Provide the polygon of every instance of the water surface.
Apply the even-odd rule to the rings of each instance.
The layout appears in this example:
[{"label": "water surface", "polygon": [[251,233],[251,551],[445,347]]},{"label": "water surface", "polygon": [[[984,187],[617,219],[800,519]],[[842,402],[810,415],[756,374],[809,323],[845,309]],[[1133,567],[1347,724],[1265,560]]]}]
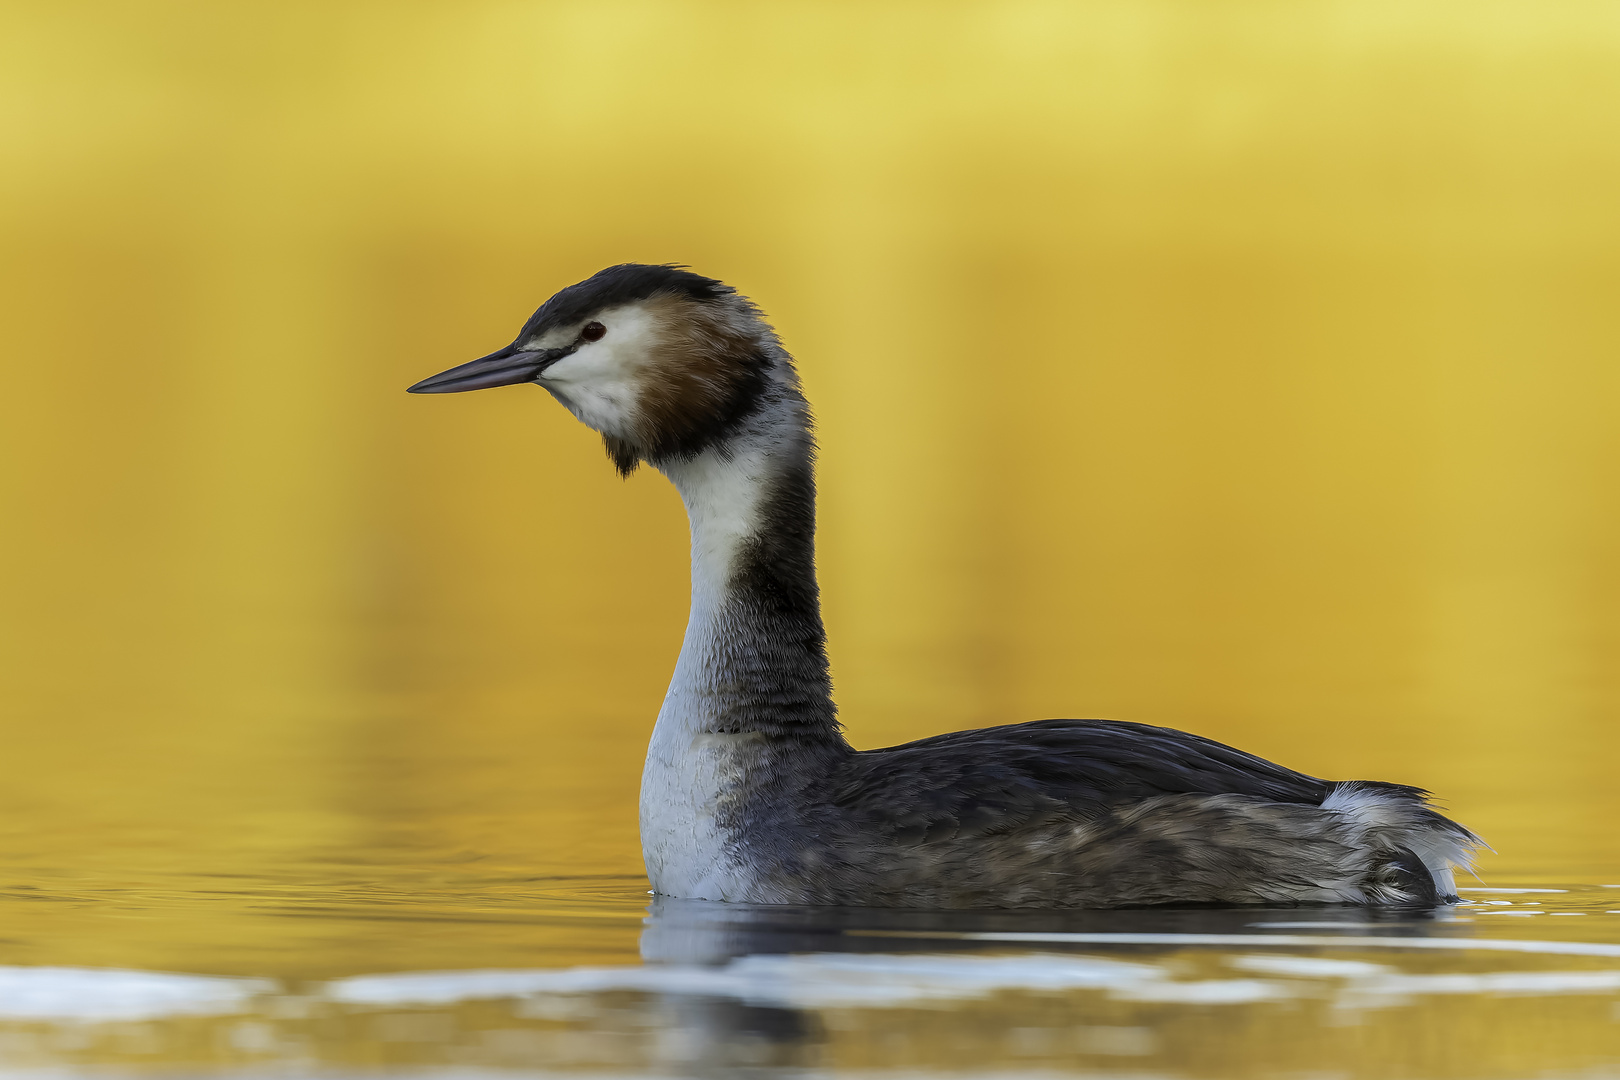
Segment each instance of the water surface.
[{"label": "water surface", "polygon": [[[1620,24],[1605,4],[1121,0],[1116,3],[201,3],[7,3],[0,53],[0,1061],[15,1071],[577,1071],[603,1075],[775,1067],[861,1074],[1510,1077],[1614,1072],[1620,812],[1620,424]],[[640,760],[685,621],[685,528],[678,501],[657,476],[615,477],[596,441],[537,390],[412,399],[403,386],[502,344],[551,290],[619,260],[690,262],[756,297],[799,357],[822,439],[819,555],[839,704],[857,746],[1055,715],[1173,724],[1325,776],[1420,783],[1492,843],[1474,886],[1567,891],[1467,894],[1471,906],[1422,916],[1323,911],[956,917],[649,908],[634,828]]]}]

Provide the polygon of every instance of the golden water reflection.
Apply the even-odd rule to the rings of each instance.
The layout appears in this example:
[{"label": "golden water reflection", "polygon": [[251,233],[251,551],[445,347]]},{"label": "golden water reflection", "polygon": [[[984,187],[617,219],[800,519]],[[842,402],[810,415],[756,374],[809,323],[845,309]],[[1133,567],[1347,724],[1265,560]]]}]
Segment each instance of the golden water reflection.
[{"label": "golden water reflection", "polygon": [[[0,1040],[11,1066],[201,1069],[317,1075],[358,1068],[373,1072],[620,1070],[616,1075],[714,1075],[717,1069],[752,1069],[749,1075],[849,1074],[1050,1075],[1293,1077],[1331,1064],[1335,1077],[1596,1075],[1620,1053],[1614,1001],[1620,986],[1620,913],[1602,914],[1605,890],[1575,888],[1473,893],[1459,909],[1430,914],[1281,910],[969,915],[822,909],[751,909],[693,901],[655,902],[640,941],[644,962],[534,968],[513,958],[499,968],[372,973],[322,980],[285,980],[49,967],[0,967]],[[1505,918],[1485,926],[1489,915],[1590,919],[1575,941]]]},{"label": "golden water reflection", "polygon": [[685,619],[684,521],[658,477],[617,481],[590,435],[534,391],[409,399],[404,385],[502,342],[548,292],[616,260],[685,261],[754,295],[800,358],[823,442],[821,564],[839,698],[852,740],[865,747],[960,727],[1061,715],[1109,716],[1185,727],[1329,777],[1374,777],[1428,785],[1497,847],[1480,868],[1488,885],[1620,882],[1617,817],[1620,320],[1620,26],[1605,5],[1122,2],[1097,4],[366,3],[160,3],[8,4],[0,49],[0,297],[7,383],[0,414],[0,962],[315,980],[391,971],[632,963],[644,899],[633,808],[641,753]]}]

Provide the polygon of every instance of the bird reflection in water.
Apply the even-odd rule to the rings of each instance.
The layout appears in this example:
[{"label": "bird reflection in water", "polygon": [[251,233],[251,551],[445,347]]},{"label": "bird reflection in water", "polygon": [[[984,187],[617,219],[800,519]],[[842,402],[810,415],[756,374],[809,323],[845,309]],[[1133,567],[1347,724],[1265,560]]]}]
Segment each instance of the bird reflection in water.
[{"label": "bird reflection in water", "polygon": [[[1077,911],[925,911],[862,908],[731,904],[658,896],[652,900],[639,947],[647,967],[711,972],[721,976],[706,988],[700,979],[671,978],[660,996],[671,1029],[681,1032],[671,1049],[673,1058],[704,1068],[819,1065],[828,1009],[892,1006],[927,982],[945,1003],[998,990],[1164,986],[1162,961],[1174,938],[1247,940],[1264,949],[1266,938],[1295,933],[1424,937],[1459,928],[1454,908],[1166,908]],[[1151,1046],[1145,1028],[1090,1029],[1132,1033],[1131,1039],[1112,1038],[1113,1048]],[[1154,944],[1132,941],[1141,935],[1170,938]],[[1096,937],[1116,935],[1123,939],[1113,946]],[[1065,944],[1063,937],[1073,935],[1089,939]]]}]

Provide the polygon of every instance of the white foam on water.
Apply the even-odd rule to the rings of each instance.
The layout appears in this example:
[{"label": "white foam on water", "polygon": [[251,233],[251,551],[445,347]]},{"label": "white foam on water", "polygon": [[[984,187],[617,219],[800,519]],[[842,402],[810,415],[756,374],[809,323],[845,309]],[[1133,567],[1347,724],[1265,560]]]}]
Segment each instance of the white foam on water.
[{"label": "white foam on water", "polygon": [[1316,957],[1255,954],[1230,958],[1228,962],[1232,967],[1264,974],[1313,978],[1369,978],[1394,972],[1390,967],[1374,963]]},{"label": "white foam on water", "polygon": [[1109,996],[1121,1000],[1144,1002],[1205,1005],[1226,1004],[1248,1004],[1261,1001],[1280,1000],[1296,996],[1293,990],[1285,985],[1261,980],[1241,979],[1237,980],[1162,981],[1115,988]]},{"label": "white foam on water", "polygon": [[128,970],[57,967],[0,967],[0,1019],[100,1022],[141,1020],[184,1015],[216,1015],[248,1011],[252,998],[275,990],[277,985],[267,980],[202,976]]},{"label": "white foam on water", "polygon": [[[371,975],[334,980],[315,993],[318,1000],[349,1006],[431,1008],[480,999],[520,999],[532,999],[538,1009],[544,997],[630,991],[662,995],[715,997],[785,1008],[887,1008],[923,1002],[971,1000],[1006,991],[1051,993],[1090,989],[1122,1001],[1214,1006],[1251,1004],[1303,996],[1329,997],[1342,1007],[1384,1007],[1421,995],[1538,995],[1620,993],[1620,970],[1413,974],[1361,960],[1253,952],[1257,946],[1304,948],[1385,948],[1620,957],[1620,945],[1581,942],[1407,938],[1332,937],[1311,935],[973,933],[953,936],[978,941],[1209,946],[1239,946],[1249,951],[1225,960],[1233,969],[1269,978],[1177,979],[1170,967],[1140,961],[1050,953],[981,956],[946,953],[825,953],[744,956],[717,967],[655,964],[561,969],[448,971]],[[73,1022],[124,1021],[253,1011],[276,986],[265,980],[90,969],[0,967],[0,1020]]]},{"label": "white foam on water", "polygon": [[1359,997],[1398,999],[1419,995],[1487,995],[1520,996],[1611,993],[1620,990],[1620,971],[1564,971],[1560,972],[1502,972],[1410,975],[1392,974],[1352,985],[1348,989],[1349,1004]]},{"label": "white foam on water", "polygon": [[[723,997],[751,1004],[799,1009],[896,1007],[920,1002],[975,999],[1006,990],[1045,993],[1095,989],[1121,1001],[1206,1005],[1248,1004],[1304,996],[1327,996],[1348,1007],[1389,1005],[1424,994],[1539,995],[1609,993],[1620,989],[1620,971],[1542,972],[1491,972],[1479,974],[1406,975],[1383,964],[1326,957],[1250,953],[1228,959],[1230,966],[1256,974],[1319,982],[1317,986],[1260,979],[1177,980],[1169,968],[1136,962],[1059,954],[1008,955],[816,953],[746,956],[721,966],[651,965],[522,971],[455,971],[357,977],[329,983],[323,996],[334,1002],[373,1007],[428,1007],[475,999],[632,991],[655,994]],[[975,940],[1043,939],[1118,944],[1408,948],[1620,956],[1620,946],[1592,943],[1432,939],[1170,934],[965,934]]]},{"label": "white foam on water", "polygon": [[[947,954],[876,954],[822,953],[791,955],[749,955],[718,967],[648,965],[551,970],[442,972],[363,976],[328,983],[323,996],[344,1004],[382,1006],[430,1006],[472,999],[620,991],[724,997],[751,1003],[793,1008],[840,1007],[885,1007],[920,1001],[976,998],[1009,989],[1049,992],[1083,989],[1146,992],[1145,987],[1167,981],[1165,970],[1153,965],[1099,958],[1041,954],[984,957]],[[1254,986],[1178,991],[1258,1000]]]}]

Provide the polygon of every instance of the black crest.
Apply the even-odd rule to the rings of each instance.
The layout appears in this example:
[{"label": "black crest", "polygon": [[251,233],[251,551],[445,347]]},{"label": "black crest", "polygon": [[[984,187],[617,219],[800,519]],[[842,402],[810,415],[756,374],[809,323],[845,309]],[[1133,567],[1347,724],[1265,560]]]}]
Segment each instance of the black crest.
[{"label": "black crest", "polygon": [[734,290],[720,281],[696,274],[677,264],[652,265],[628,263],[605,268],[589,278],[561,290],[544,303],[524,325],[518,340],[525,340],[556,326],[565,326],[582,321],[590,315],[601,310],[662,295],[674,295],[701,302],[714,302],[732,294]]}]

